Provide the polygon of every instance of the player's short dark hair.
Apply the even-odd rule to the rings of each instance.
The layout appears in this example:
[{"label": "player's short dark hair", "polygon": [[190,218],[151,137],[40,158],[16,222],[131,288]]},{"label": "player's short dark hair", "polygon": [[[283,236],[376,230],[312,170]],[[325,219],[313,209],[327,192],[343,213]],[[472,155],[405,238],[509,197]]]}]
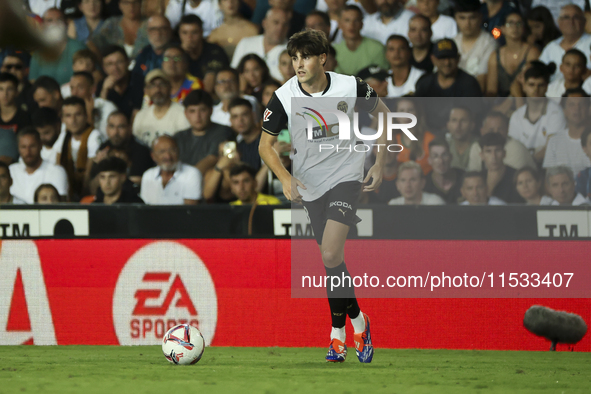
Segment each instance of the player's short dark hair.
[{"label": "player's short dark hair", "polygon": [[409,51],[411,50],[411,47],[409,42],[407,38],[401,35],[395,34],[389,36],[386,42],[386,46],[390,41],[395,40],[402,42],[404,44],[405,44],[406,49]]},{"label": "player's short dark hair", "polygon": [[20,129],[17,133],[17,142],[21,138],[25,136],[29,136],[29,135],[34,137],[38,143],[41,143],[41,140],[39,132],[32,126],[27,126]]},{"label": "player's short dark hair", "polygon": [[238,98],[235,98],[230,102],[228,107],[228,111],[230,111],[234,108],[239,106],[243,106],[247,107],[251,112],[253,109],[253,107],[250,101],[240,97],[236,97]]},{"label": "player's short dark hair", "polygon": [[77,106],[75,105],[81,106],[86,112],[86,106],[85,101],[81,98],[73,96],[67,98],[63,101],[62,108],[66,106]]},{"label": "player's short dark hair", "polygon": [[327,38],[323,32],[315,30],[307,30],[296,33],[290,37],[287,47],[288,54],[292,57],[298,53],[302,56],[318,56],[322,54],[328,54],[330,45]]},{"label": "player's short dark hair", "polygon": [[256,179],[256,177],[257,172],[254,168],[249,165],[245,163],[238,163],[230,168],[230,172],[229,173],[230,177],[238,175],[244,173],[242,172],[246,172],[254,179]]},{"label": "player's short dark hair", "polygon": [[96,172],[98,173],[110,171],[116,172],[120,174],[126,174],[127,170],[127,163],[122,159],[118,157],[114,156],[110,156],[98,162]]},{"label": "player's short dark hair", "polygon": [[103,58],[109,56],[114,53],[120,53],[127,60],[129,60],[129,57],[123,47],[116,45],[108,45],[101,53],[101,54]]},{"label": "player's short dark hair", "polygon": [[501,134],[494,132],[490,132],[481,137],[479,143],[481,149],[484,149],[484,147],[491,146],[499,146],[504,148],[506,141],[506,140]]},{"label": "player's short dark hair", "polygon": [[50,93],[59,92],[61,97],[61,89],[60,85],[54,78],[47,76],[41,76],[36,79],[31,89],[31,93],[33,93],[39,88],[43,89]]},{"label": "player's short dark hair", "polygon": [[10,82],[15,86],[13,87],[18,88],[19,82],[18,78],[12,74],[7,72],[3,72],[1,73],[0,74],[0,82]]},{"label": "player's short dark hair", "polygon": [[575,48],[572,48],[565,52],[565,53],[562,58],[562,62],[567,57],[565,56],[573,55],[579,57],[580,61],[585,68],[587,65],[587,58],[584,53],[579,50]]},{"label": "player's short dark hair", "polygon": [[52,189],[55,193],[58,198],[61,196],[55,186],[49,183],[45,183],[38,186],[34,193],[34,203],[38,203],[39,201],[39,195],[42,189]]},{"label": "player's short dark hair", "polygon": [[552,75],[556,70],[556,65],[552,62],[547,65],[541,61],[535,60],[531,62],[531,67],[525,72],[524,76],[524,80],[526,81],[531,78],[540,78],[544,79],[548,84]]},{"label": "player's short dark hair", "polygon": [[199,26],[202,30],[203,28],[203,23],[202,19],[198,16],[194,14],[187,14],[189,15],[184,15],[181,19],[180,18],[179,27],[184,24],[193,24]]},{"label": "player's short dark hair", "polygon": [[184,107],[187,108],[190,106],[193,106],[203,104],[209,108],[213,108],[213,100],[210,94],[206,91],[199,89],[201,90],[193,90],[184,98],[183,103]]},{"label": "player's short dark hair", "polygon": [[430,149],[436,146],[440,146],[446,148],[447,151],[450,152],[450,148],[449,144],[445,138],[445,137],[442,136],[434,138],[432,141],[429,142],[428,147],[429,151]]},{"label": "player's short dark hair", "polygon": [[87,80],[87,81],[90,85],[94,85],[94,78],[91,73],[85,71],[82,71],[78,72],[74,72],[72,76],[75,77],[82,77]]},{"label": "player's short dark hair", "polygon": [[541,173],[534,168],[530,166],[526,166],[516,171],[513,178],[513,185],[516,186],[517,184],[517,180],[518,178],[522,173],[529,172],[536,181],[540,182],[542,181],[542,177]]},{"label": "player's short dark hair", "polygon": [[589,137],[591,134],[591,125],[587,124],[587,125],[581,135],[581,144],[583,148],[585,148],[589,142]]},{"label": "player's short dark hair", "polygon": [[45,107],[41,107],[35,111],[32,115],[31,120],[32,126],[36,128],[50,126],[55,126],[53,125],[61,124],[61,120],[59,116],[57,111],[51,108]]},{"label": "player's short dark hair", "polygon": [[239,74],[237,70],[231,67],[227,66],[225,67],[223,67],[217,70],[215,74],[215,79],[217,79],[217,76],[222,72],[228,72],[232,74],[235,79],[236,82],[239,82]]},{"label": "player's short dark hair", "polygon": [[320,17],[327,26],[330,26],[331,24],[329,15],[325,12],[317,10],[314,10],[309,13],[308,13],[306,17],[311,16],[316,16]]},{"label": "player's short dark hair", "polygon": [[486,180],[483,173],[478,171],[468,171],[466,172],[465,172],[462,178],[461,186],[463,187],[463,185],[466,179],[471,178],[480,178],[486,185]]}]

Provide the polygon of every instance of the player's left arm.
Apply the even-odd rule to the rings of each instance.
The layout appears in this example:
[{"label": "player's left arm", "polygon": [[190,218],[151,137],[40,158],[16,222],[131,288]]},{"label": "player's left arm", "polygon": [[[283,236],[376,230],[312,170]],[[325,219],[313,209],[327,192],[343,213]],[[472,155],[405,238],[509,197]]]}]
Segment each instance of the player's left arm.
[{"label": "player's left arm", "polygon": [[[356,106],[358,110],[366,111],[375,117],[383,116],[385,121],[381,124],[386,124],[386,117],[389,109],[377,95],[375,91],[365,82],[357,77],[357,95],[358,97]],[[365,185],[362,191],[369,192],[378,189],[382,181],[383,168],[386,156],[385,155],[387,140],[387,133],[383,132],[381,136],[377,139],[378,149],[375,164],[369,170],[366,177],[363,181]],[[370,184],[367,183],[371,180]]]}]

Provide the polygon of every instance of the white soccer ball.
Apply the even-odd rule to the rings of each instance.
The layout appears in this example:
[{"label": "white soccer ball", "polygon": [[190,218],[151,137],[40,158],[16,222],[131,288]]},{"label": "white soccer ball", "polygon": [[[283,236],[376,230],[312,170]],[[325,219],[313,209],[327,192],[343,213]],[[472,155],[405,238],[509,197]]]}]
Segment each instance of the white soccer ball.
[{"label": "white soccer ball", "polygon": [[169,329],[163,337],[162,346],[162,350],[166,358],[170,363],[184,365],[188,365],[197,363],[203,355],[205,344],[202,334],[197,328],[188,324],[180,324]]}]

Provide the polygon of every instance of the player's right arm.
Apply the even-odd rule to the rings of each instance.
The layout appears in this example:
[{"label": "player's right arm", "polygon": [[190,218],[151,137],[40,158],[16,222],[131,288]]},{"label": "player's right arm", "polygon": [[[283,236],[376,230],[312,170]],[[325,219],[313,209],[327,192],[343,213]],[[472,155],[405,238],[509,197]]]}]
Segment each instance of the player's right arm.
[{"label": "player's right arm", "polygon": [[281,130],[287,127],[287,115],[279,99],[273,94],[264,112],[263,119],[262,133],[259,145],[259,155],[264,162],[277,177],[282,184],[284,194],[288,200],[299,203],[301,200],[301,196],[297,189],[298,186],[305,189],[304,185],[290,174],[282,163],[278,153],[274,148],[275,143],[278,135]]}]

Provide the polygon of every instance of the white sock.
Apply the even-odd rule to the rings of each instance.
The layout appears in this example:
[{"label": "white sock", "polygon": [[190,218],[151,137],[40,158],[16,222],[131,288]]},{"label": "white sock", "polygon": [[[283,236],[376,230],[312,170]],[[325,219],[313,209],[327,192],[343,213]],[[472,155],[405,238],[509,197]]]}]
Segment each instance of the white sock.
[{"label": "white sock", "polygon": [[351,319],[351,323],[352,323],[354,329],[354,333],[358,334],[363,332],[365,329],[365,322],[362,311],[361,313],[360,311],[358,317]]},{"label": "white sock", "polygon": [[331,336],[331,339],[337,339],[344,343],[345,343],[346,337],[345,327],[339,328],[332,327],[330,338]]}]

